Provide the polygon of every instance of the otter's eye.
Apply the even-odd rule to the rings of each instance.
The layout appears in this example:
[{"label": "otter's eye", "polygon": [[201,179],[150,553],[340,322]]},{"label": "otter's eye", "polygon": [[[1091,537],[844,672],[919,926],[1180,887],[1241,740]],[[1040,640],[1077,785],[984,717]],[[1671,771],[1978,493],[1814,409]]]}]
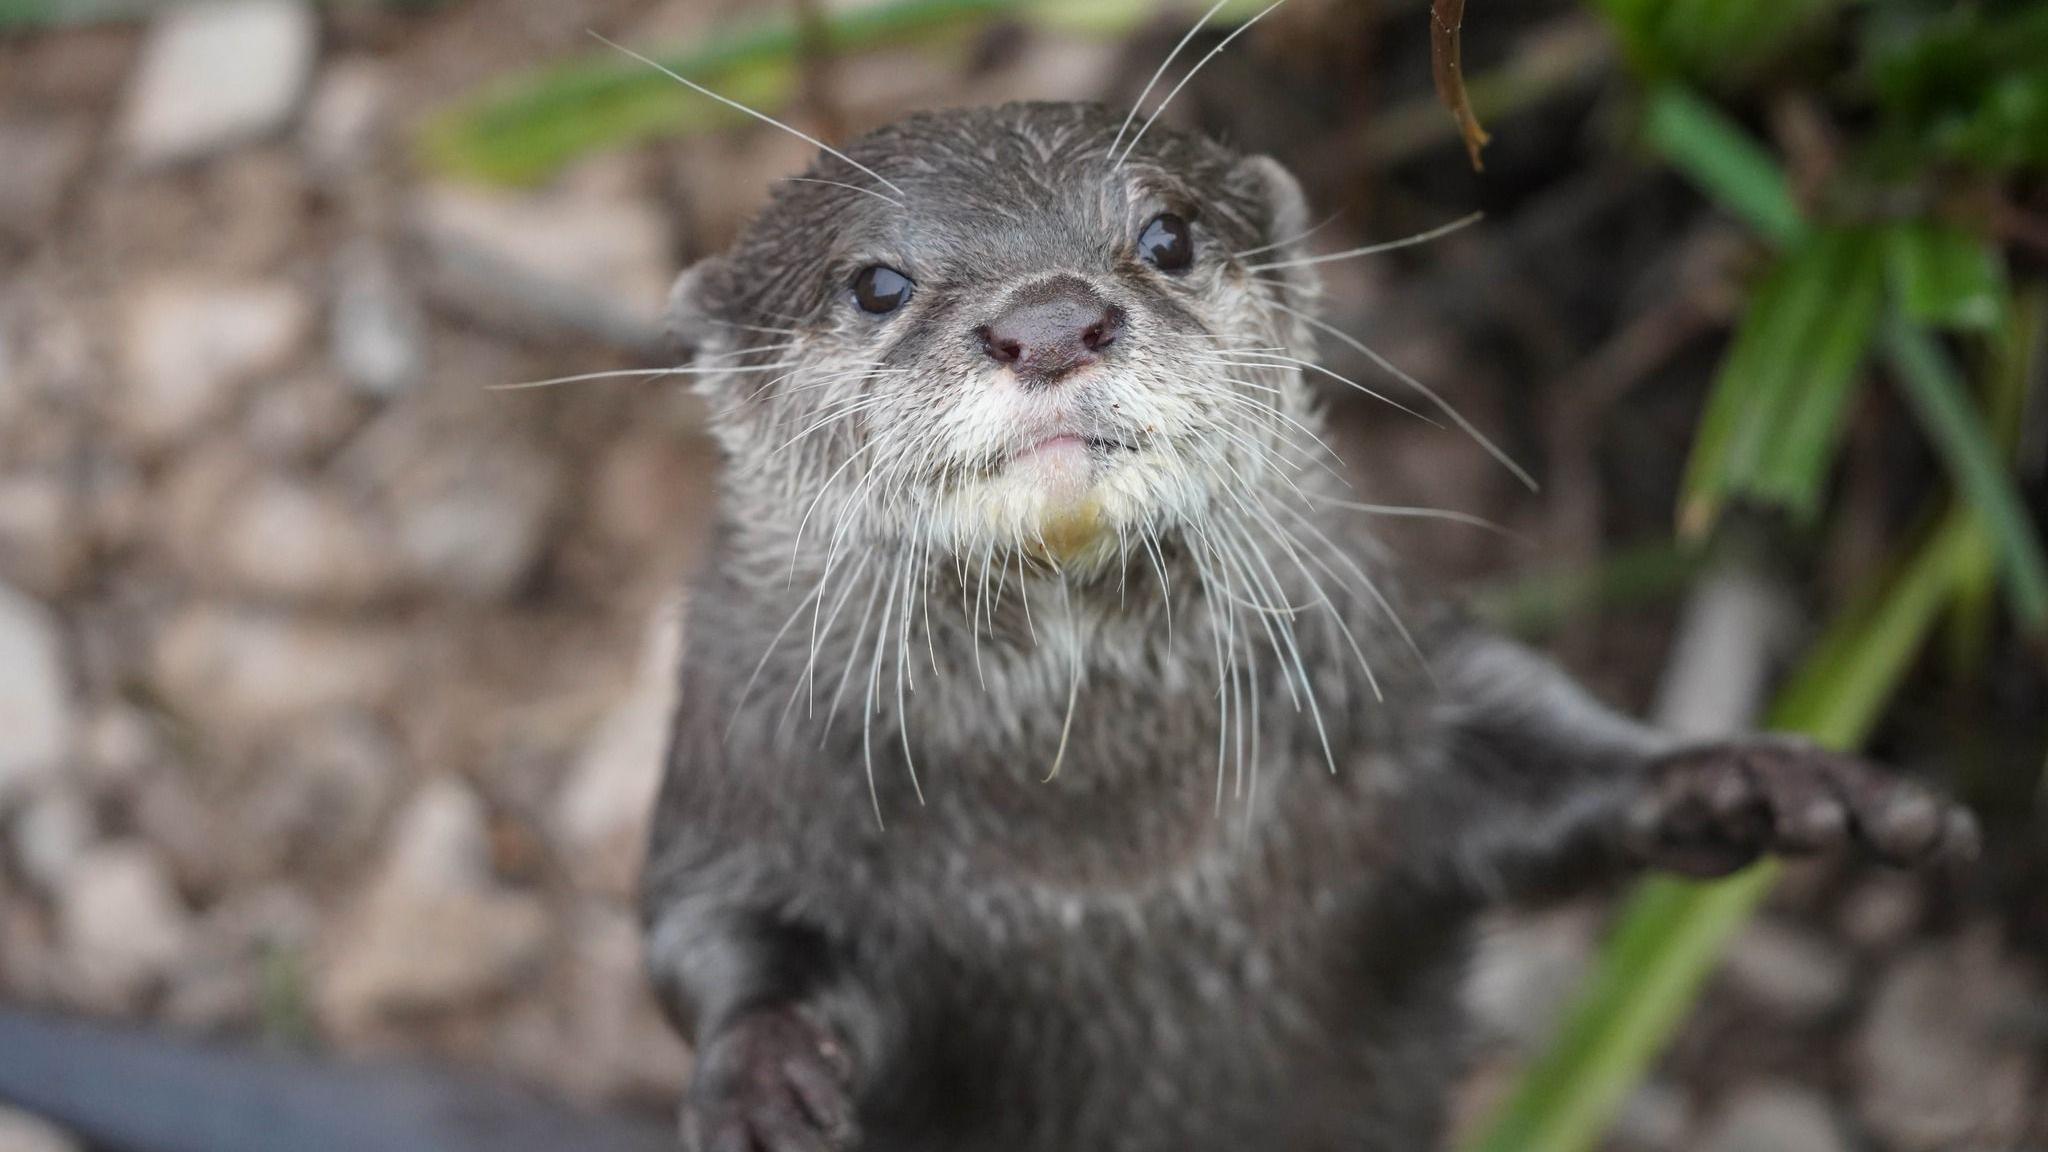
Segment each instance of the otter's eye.
[{"label": "otter's eye", "polygon": [[910,300],[914,289],[914,283],[901,272],[883,265],[873,265],[862,270],[855,279],[853,289],[856,301],[863,310],[872,314],[887,314],[900,308]]},{"label": "otter's eye", "polygon": [[1170,212],[1159,215],[1146,225],[1138,240],[1138,252],[1143,259],[1164,271],[1173,272],[1184,271],[1193,264],[1194,246],[1192,231],[1188,221],[1176,214]]}]

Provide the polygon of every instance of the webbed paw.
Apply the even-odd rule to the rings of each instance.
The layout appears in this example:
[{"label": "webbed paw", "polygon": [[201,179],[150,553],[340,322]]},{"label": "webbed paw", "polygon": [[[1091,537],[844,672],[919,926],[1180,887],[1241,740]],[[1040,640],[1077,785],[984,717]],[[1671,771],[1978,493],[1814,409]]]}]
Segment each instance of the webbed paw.
[{"label": "webbed paw", "polygon": [[1965,809],[1916,784],[1850,756],[1787,738],[1756,738],[1686,748],[1668,756],[1653,767],[1643,792],[1626,813],[1626,838],[1631,852],[1648,865],[1698,877],[1713,877],[1733,872],[1766,853],[1803,855],[1855,845],[1897,866],[1937,866],[1973,860],[1980,846],[1976,819]]}]

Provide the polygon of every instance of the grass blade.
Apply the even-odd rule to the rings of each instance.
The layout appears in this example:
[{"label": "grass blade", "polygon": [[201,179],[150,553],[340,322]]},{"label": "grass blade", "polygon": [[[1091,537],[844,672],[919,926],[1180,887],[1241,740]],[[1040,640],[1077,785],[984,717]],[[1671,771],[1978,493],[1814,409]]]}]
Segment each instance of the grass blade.
[{"label": "grass blade", "polygon": [[1893,373],[1951,473],[1961,495],[1977,513],[1994,544],[2006,577],[2007,595],[2016,614],[2028,628],[2037,631],[2048,625],[2048,564],[2030,518],[2010,482],[2003,459],[1978,410],[1944,351],[1928,332],[1902,318],[1887,324],[1885,345]]},{"label": "grass blade", "polygon": [[1702,187],[1712,199],[1775,244],[1787,246],[1801,238],[1806,226],[1784,173],[1770,153],[1715,107],[1680,85],[1668,85],[1653,92],[1648,99],[1644,127],[1645,140],[1665,160]]}]

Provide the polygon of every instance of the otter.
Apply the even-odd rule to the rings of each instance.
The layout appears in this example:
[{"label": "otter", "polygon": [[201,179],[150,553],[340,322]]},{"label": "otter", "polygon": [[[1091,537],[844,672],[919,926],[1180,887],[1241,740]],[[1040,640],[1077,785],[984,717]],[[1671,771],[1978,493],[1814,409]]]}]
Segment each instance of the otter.
[{"label": "otter", "polygon": [[1458,988],[1472,920],[1490,904],[1555,898],[1656,868],[1720,876],[1759,857],[1854,845],[1901,866],[1969,857],[1978,834],[1965,811],[1861,761],[1779,737],[1686,745],[1605,708],[1546,661],[1415,590],[1349,509],[1321,439],[1315,274],[1299,249],[1310,215],[1297,181],[1276,161],[1083,104],[1033,103],[914,115],[821,156],[777,191],[734,244],[681,276],[671,310],[726,463],[713,556],[690,598],[679,701],[643,879],[648,972],[697,1057],[681,1118],[685,1145],[701,1152],[1189,1152],[1258,1149],[1412,1152],[1435,1145],[1461,1054]]}]

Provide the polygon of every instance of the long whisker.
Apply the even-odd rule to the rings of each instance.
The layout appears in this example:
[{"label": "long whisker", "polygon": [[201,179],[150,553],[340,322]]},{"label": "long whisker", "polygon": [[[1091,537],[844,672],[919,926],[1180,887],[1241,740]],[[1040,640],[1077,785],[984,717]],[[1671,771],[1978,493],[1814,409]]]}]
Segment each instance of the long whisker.
[{"label": "long whisker", "polygon": [[1346,385],[1366,395],[1383,402],[1434,427],[1443,428],[1439,422],[1408,406],[1394,400],[1345,376],[1314,362],[1290,356],[1282,356],[1276,354],[1265,360],[1245,360],[1218,358],[1204,362],[1241,367],[1272,367],[1284,364],[1311,371]]},{"label": "long whisker", "polygon": [[794,366],[793,362],[754,366],[686,366],[657,369],[633,369],[586,373],[535,381],[485,385],[485,391],[520,391],[602,379],[641,378],[660,378],[674,376],[704,376],[777,370]]},{"label": "long whisker", "polygon": [[1125,135],[1147,98],[1154,90],[1172,64],[1194,39],[1231,0],[1218,0],[1215,4],[1193,25],[1162,62],[1144,88],[1137,97],[1108,150],[1106,157],[1114,159]]},{"label": "long whisker", "polygon": [[1528,537],[1493,521],[1473,514],[1450,510],[1425,507],[1364,503],[1311,494],[1311,499],[1331,506],[1375,516],[1394,518],[1417,518],[1439,520],[1487,530],[1518,542],[1529,543]]},{"label": "long whisker", "polygon": [[1269,300],[1269,305],[1344,343],[1368,358],[1377,366],[1423,395],[1532,492],[1540,491],[1540,486],[1533,477],[1436,392],[1348,333],[1309,313]]},{"label": "long whisker", "polygon": [[805,183],[837,187],[876,198],[899,208],[903,206],[901,201],[872,189],[844,182],[825,179],[797,176],[782,177],[782,182]]},{"label": "long whisker", "polygon": [[1307,240],[1343,217],[1345,213],[1341,210],[1330,215],[1309,229],[1294,236],[1246,250],[1231,253],[1231,258],[1239,260],[1288,247]]},{"label": "long whisker", "polygon": [[1484,218],[1484,212],[1476,211],[1449,223],[1402,239],[1373,244],[1337,253],[1250,265],[1247,270],[1254,273],[1283,269],[1314,266],[1398,250],[1427,243],[1470,227]]},{"label": "long whisker", "polygon": [[[902,196],[909,195],[901,187],[835,148],[775,118],[718,93],[685,77],[655,60],[623,46],[592,30],[590,35],[602,43],[653,68],[695,92],[785,132],[839,159]],[[895,201],[897,208],[905,207],[901,201]]]},{"label": "long whisker", "polygon": [[1116,163],[1119,168],[1130,159],[1138,144],[1186,86],[1205,66],[1219,55],[1234,41],[1272,12],[1285,4],[1288,0],[1275,0],[1268,7],[1262,10],[1230,33],[1204,56],[1172,89],[1139,130]]}]

